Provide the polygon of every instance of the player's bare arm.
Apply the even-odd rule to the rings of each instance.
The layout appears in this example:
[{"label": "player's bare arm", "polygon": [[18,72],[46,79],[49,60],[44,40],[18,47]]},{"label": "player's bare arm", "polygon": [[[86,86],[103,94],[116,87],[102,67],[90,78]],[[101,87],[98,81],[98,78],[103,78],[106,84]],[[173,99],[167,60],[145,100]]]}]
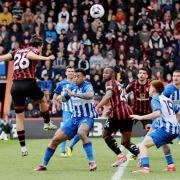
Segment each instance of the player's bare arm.
[{"label": "player's bare arm", "polygon": [[50,60],[54,60],[55,58],[55,56],[53,55],[47,57],[45,56],[38,55],[34,53],[32,51],[27,54],[27,58],[31,60],[45,60],[43,61]]},{"label": "player's bare arm", "polygon": [[69,96],[79,97],[77,98],[79,98],[88,100],[93,99],[94,95],[94,91],[92,90],[90,90],[86,93],[74,93],[68,89],[66,89],[67,92]]},{"label": "player's bare arm", "polygon": [[55,114],[56,112],[57,102],[57,98],[58,94],[54,93],[53,97],[53,101],[51,102],[53,102],[52,109],[52,113]]},{"label": "player's bare arm", "polygon": [[133,120],[137,119],[135,120],[142,120],[153,119],[161,116],[161,112],[162,111],[158,110],[156,111],[155,111],[149,114],[141,116],[137,115],[130,115],[130,116]]},{"label": "player's bare arm", "polygon": [[6,53],[8,54],[2,55],[0,57],[0,61],[7,61],[12,60],[12,55],[10,53]]},{"label": "player's bare arm", "polygon": [[100,102],[96,107],[96,109],[98,109],[102,107],[103,107],[103,106],[108,104],[109,100],[112,96],[113,95],[113,91],[109,89],[110,90],[107,90],[105,95]]}]

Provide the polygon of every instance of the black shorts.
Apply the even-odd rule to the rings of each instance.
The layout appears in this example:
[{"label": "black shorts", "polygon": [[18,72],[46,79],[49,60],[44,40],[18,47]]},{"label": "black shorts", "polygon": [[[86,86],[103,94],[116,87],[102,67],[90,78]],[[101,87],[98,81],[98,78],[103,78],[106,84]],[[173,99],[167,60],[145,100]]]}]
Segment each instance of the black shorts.
[{"label": "black shorts", "polygon": [[115,118],[110,118],[112,119],[107,119],[105,123],[104,128],[106,130],[111,134],[111,133],[116,132],[120,130],[121,134],[131,134],[132,132],[133,120],[129,118],[130,119],[125,119],[125,120],[123,119],[119,120]]},{"label": "black shorts", "polygon": [[22,112],[25,108],[25,101],[27,97],[28,97],[34,100],[35,101],[41,100],[43,98],[44,94],[41,90],[40,88],[34,79],[26,79],[22,80],[14,80],[12,85],[11,90],[12,99],[14,104],[15,110],[16,112],[20,111]]}]

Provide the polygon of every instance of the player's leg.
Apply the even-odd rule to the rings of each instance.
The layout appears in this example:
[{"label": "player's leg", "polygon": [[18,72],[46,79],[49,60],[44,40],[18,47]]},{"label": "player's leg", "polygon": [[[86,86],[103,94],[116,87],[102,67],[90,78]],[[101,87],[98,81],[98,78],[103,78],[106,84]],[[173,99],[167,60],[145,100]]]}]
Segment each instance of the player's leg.
[{"label": "player's leg", "polygon": [[119,128],[119,121],[118,121],[115,119],[107,119],[104,126],[103,135],[102,135],[105,142],[110,149],[117,155],[117,160],[111,165],[114,167],[116,167],[123,163],[127,160],[126,156],[122,153],[118,144],[116,141],[116,140],[112,135],[113,132],[117,132],[117,131]]},{"label": "player's leg", "polygon": [[154,145],[154,143],[152,137],[148,136],[146,136],[143,141],[143,142],[140,143],[139,148],[140,152],[139,159],[140,157],[141,167],[142,165],[141,169],[134,171],[132,172],[135,173],[150,173],[149,157],[148,156],[148,148],[149,148]]},{"label": "player's leg", "polygon": [[175,167],[173,157],[171,153],[170,147],[166,144],[167,145],[163,145],[162,147],[164,154],[167,164],[167,167],[163,170],[166,171],[176,171],[176,165]]},{"label": "player's leg", "polygon": [[[46,131],[47,130],[56,130],[57,128],[57,126],[52,123],[54,122],[50,121],[49,109],[47,100],[44,95],[44,94],[39,87],[35,81],[33,82],[32,83],[32,87],[30,88],[29,97],[33,99],[35,101],[39,102],[39,105],[40,111],[44,120],[44,125],[43,129]],[[33,92],[32,90],[33,88]]]},{"label": "player's leg", "polygon": [[65,133],[65,132],[61,130],[57,130],[57,131],[54,136],[52,140],[49,144],[45,151],[42,163],[42,165],[38,166],[33,170],[38,171],[43,171],[47,170],[47,168],[48,164],[56,149],[59,144],[64,141],[68,139],[68,137]]},{"label": "player's leg", "polygon": [[83,147],[86,153],[87,158],[89,162],[89,167],[90,171],[92,171],[96,170],[97,167],[95,162],[94,157],[93,151],[92,144],[88,136],[91,129],[92,129],[94,122],[95,121],[91,118],[85,117],[86,118],[81,118],[80,122],[79,123],[80,127],[79,125],[78,131],[79,132],[77,132],[79,136],[83,143]]},{"label": "player's leg", "polygon": [[75,135],[72,140],[71,139],[70,145],[71,146],[67,147],[67,153],[69,157],[70,155],[71,157],[72,153],[74,147],[77,143],[77,141],[78,143],[80,139],[79,135]]},{"label": "player's leg", "polygon": [[15,81],[12,86],[11,91],[12,98],[14,105],[16,116],[16,126],[18,139],[21,147],[21,154],[22,156],[26,156],[28,155],[28,151],[26,146],[25,137],[25,136],[24,118],[25,100],[26,96],[25,96],[27,84],[26,82],[22,84],[21,82]]},{"label": "player's leg", "polygon": [[42,165],[39,166],[34,169],[36,171],[42,171],[47,170],[47,166],[49,162],[49,161],[53,155],[58,145],[62,142],[73,137],[76,134],[77,130],[77,126],[73,124],[73,120],[70,121],[69,120],[67,124],[60,129],[58,130],[57,131],[54,136],[52,140],[49,144],[45,151],[43,160]]}]

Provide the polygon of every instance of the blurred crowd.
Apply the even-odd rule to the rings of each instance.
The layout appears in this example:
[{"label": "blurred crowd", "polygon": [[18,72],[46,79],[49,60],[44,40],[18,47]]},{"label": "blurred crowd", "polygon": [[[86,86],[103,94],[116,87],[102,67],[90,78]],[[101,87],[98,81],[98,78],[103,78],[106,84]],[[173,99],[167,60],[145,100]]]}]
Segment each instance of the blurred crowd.
[{"label": "blurred crowd", "polygon": [[[14,49],[27,47],[32,34],[36,34],[42,37],[44,41],[43,55],[47,56],[53,54],[56,56],[56,60],[52,62],[48,61],[38,63],[36,74],[37,80],[40,86],[44,91],[47,98],[51,101],[53,91],[57,83],[65,77],[64,73],[66,65],[85,69],[87,73],[87,79],[90,79],[94,87],[96,96],[100,96],[103,94],[102,77],[102,69],[110,65],[115,67],[117,71],[117,80],[126,87],[131,82],[136,79],[138,68],[144,66],[149,70],[149,79],[161,79],[167,84],[172,81],[172,72],[176,69],[180,69],[180,4],[179,0],[84,0],[26,0],[6,1],[0,0],[0,55]],[[90,17],[89,11],[91,6],[96,3],[102,4],[105,10],[105,15],[100,19],[94,19]],[[40,113],[35,110],[35,116]],[[30,104],[26,108],[32,108]]]}]

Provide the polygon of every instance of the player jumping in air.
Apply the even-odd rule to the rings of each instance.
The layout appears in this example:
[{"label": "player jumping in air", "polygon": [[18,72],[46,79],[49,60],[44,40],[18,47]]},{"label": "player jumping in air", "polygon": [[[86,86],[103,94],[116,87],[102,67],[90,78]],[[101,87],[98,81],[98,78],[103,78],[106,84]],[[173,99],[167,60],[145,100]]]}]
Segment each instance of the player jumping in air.
[{"label": "player jumping in air", "polygon": [[58,128],[50,121],[49,115],[49,111],[46,99],[44,96],[44,94],[38,86],[35,79],[35,69],[37,62],[37,60],[53,60],[56,58],[52,55],[48,57],[38,55],[42,50],[43,44],[43,40],[39,37],[35,36],[34,35],[30,41],[30,46],[27,48],[22,49],[18,49],[12,52],[10,52],[4,55],[0,56],[0,61],[7,60],[13,60],[14,64],[13,65],[14,70],[13,71],[13,83],[11,89],[12,100],[13,100],[16,116],[16,125],[17,133],[21,149],[22,156],[27,156],[28,152],[25,141],[25,132],[24,121],[25,117],[24,115],[25,105],[25,101],[27,97],[29,97],[35,101],[40,103],[39,104],[40,110],[44,119],[44,130],[54,130]]}]

